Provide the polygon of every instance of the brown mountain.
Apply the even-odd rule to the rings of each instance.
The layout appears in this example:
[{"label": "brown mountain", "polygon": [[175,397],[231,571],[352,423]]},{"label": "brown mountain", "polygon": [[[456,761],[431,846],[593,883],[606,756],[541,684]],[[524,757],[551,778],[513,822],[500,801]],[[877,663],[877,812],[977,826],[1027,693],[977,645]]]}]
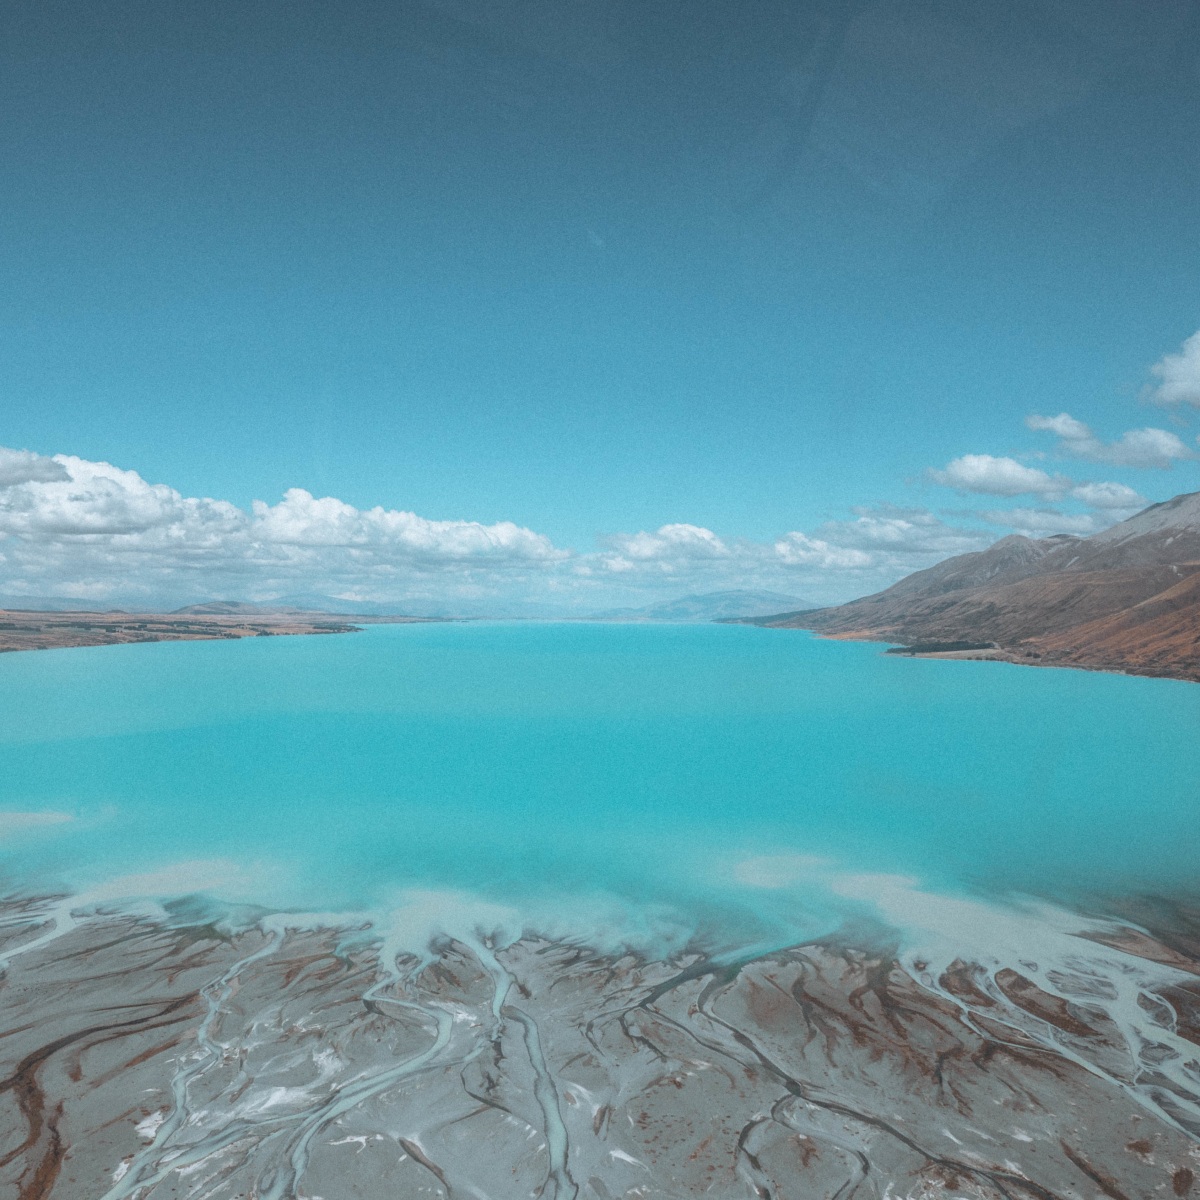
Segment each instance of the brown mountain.
[{"label": "brown mountain", "polygon": [[1073,666],[1200,680],[1200,493],[1190,493],[1151,507],[1104,532],[1088,537],[1004,538],[985,551],[959,556],[909,576],[885,591],[836,607],[759,619],[757,625],[813,629],[827,636],[903,643],[907,652]]}]

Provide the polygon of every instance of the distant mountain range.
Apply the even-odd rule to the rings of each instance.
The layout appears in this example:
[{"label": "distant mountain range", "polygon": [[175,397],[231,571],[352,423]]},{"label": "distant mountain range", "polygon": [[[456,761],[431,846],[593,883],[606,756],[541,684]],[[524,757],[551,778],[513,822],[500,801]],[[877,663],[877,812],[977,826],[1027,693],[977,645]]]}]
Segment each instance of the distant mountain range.
[{"label": "distant mountain range", "polygon": [[46,596],[22,596],[0,595],[0,611],[37,612],[111,612],[120,611],[111,605],[73,598]]},{"label": "distant mountain range", "polygon": [[426,604],[384,603],[365,601],[347,601],[320,595],[285,596],[275,600],[259,602],[217,600],[191,604],[171,611],[177,615],[204,615],[251,616],[255,614],[311,615],[316,614],[387,619],[412,618],[435,620],[460,615],[444,606]]},{"label": "distant mountain range", "polygon": [[251,616],[260,614],[287,615],[297,614],[310,615],[331,610],[293,606],[278,602],[211,601],[184,606],[174,610],[168,615],[175,616]]},{"label": "distant mountain range", "polygon": [[[430,619],[461,617],[505,617],[560,618],[571,614],[549,608],[527,606],[527,611],[491,611],[477,605],[458,609],[432,603],[386,603],[340,600],[326,596],[306,594],[284,597],[270,602],[214,601],[190,605],[173,611],[179,615],[218,616],[252,616],[256,614],[296,615],[329,614],[342,616],[392,618],[400,615]],[[593,619],[674,622],[705,622],[775,613],[785,608],[793,612],[818,607],[797,597],[775,592],[735,589],[682,597],[642,607],[619,608],[595,614]]]},{"label": "distant mountain range", "polygon": [[450,618],[419,616],[394,611],[390,606],[370,605],[367,611],[354,612],[352,608],[337,609],[329,607],[290,605],[282,601],[256,602],[232,601],[225,600],[199,603],[176,609],[165,615],[170,618],[204,617],[209,618],[228,618],[250,620],[257,618],[303,622],[323,617],[348,618],[363,624],[394,623],[437,621]]},{"label": "distant mountain range", "polygon": [[794,597],[775,592],[735,589],[687,596],[638,608],[623,608],[597,614],[600,618],[612,620],[677,622],[708,622],[725,619],[754,617],[787,609],[792,612],[814,609],[816,605]]},{"label": "distant mountain range", "polygon": [[986,551],[958,556],[909,576],[882,592],[843,605],[806,612],[784,612],[754,621],[762,626],[811,629],[827,636],[902,643],[911,653],[1000,658],[1010,661],[1073,666],[1200,680],[1200,495],[1197,491],[1157,504],[1101,533],[1085,538],[1059,536],[1036,540],[1018,535],[1003,538]]}]

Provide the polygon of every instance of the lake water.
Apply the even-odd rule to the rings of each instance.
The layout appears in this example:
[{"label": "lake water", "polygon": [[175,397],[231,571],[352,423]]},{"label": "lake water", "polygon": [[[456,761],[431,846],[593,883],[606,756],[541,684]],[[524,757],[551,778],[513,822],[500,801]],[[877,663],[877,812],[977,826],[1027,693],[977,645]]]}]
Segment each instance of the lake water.
[{"label": "lake water", "polygon": [[70,890],[98,904],[151,895],[189,913],[209,901],[315,913],[399,913],[399,936],[414,942],[463,927],[537,931],[658,952],[697,938],[715,951],[796,941],[860,919],[928,927],[961,902],[968,928],[990,902],[1029,895],[1094,909],[1106,895],[1194,889],[1200,853],[1200,687],[1185,683],[1003,665],[887,658],[878,645],[818,641],[803,633],[742,627],[483,623],[381,626],[353,635],[125,646],[2,655],[0,667],[0,866],[10,891]]}]

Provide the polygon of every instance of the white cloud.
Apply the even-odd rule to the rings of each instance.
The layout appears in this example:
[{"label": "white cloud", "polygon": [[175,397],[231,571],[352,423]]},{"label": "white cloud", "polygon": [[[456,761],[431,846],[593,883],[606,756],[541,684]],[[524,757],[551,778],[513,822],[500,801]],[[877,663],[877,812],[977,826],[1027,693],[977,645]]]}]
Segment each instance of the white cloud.
[{"label": "white cloud", "polygon": [[273,545],[303,548],[336,548],[369,551],[376,555],[408,558],[415,562],[446,563],[513,561],[556,561],[565,556],[546,537],[508,521],[489,525],[463,520],[431,521],[410,512],[375,508],[361,511],[333,497],[316,498],[304,489],[293,488],[286,491],[283,500],[274,507],[255,500],[251,533],[254,538]]},{"label": "white cloud", "polygon": [[[465,613],[590,611],[703,591],[756,587],[829,603],[872,591],[949,556],[984,548],[996,538],[981,521],[1034,533],[1091,532],[1145,505],[1134,489],[1111,482],[1080,482],[1027,466],[1013,458],[968,454],[929,474],[938,482],[968,493],[1037,497],[1033,507],[968,515],[970,522],[955,525],[923,508],[884,505],[759,541],[726,538],[703,526],[682,522],[603,538],[596,550],[580,553],[558,548],[543,534],[509,521],[433,520],[399,509],[363,508],[292,487],[275,504],[255,500],[248,509],[220,499],[187,496],[107,463],[0,449],[0,595],[69,598],[90,604],[159,607],[212,598],[272,600],[293,595],[338,597],[348,602],[383,602],[413,611]],[[1063,438],[1091,436],[1081,423],[1062,413],[1051,430]],[[1089,515],[1060,513],[1046,504],[1069,499],[1095,510]]]},{"label": "white cloud", "polygon": [[1062,512],[1056,509],[1019,507],[1014,509],[984,511],[977,514],[980,518],[993,524],[1035,537],[1042,537],[1063,533],[1084,536],[1100,531],[1113,523],[1113,519],[1090,513],[1076,514]]},{"label": "white cloud", "polygon": [[1169,469],[1175,461],[1193,459],[1198,456],[1187,447],[1176,434],[1161,429],[1149,427],[1125,432],[1117,442],[1104,447],[1096,460],[1118,465],[1145,468]]},{"label": "white cloud", "polygon": [[1052,476],[1039,469],[1027,467],[1011,457],[997,457],[985,454],[968,454],[953,460],[941,470],[933,470],[928,473],[935,483],[964,492],[1009,497],[1030,494],[1052,497],[1063,496],[1071,487],[1073,482],[1061,476]]},{"label": "white cloud", "polygon": [[853,520],[828,521],[811,531],[788,531],[769,545],[755,542],[723,540],[710,530],[687,524],[666,525],[656,531],[615,535],[606,539],[607,553],[581,558],[575,570],[588,575],[598,569],[625,574],[673,575],[681,579],[696,571],[723,572],[731,581],[752,579],[778,586],[788,581],[778,575],[782,567],[792,576],[823,573],[903,572],[950,554],[978,549],[989,540],[978,531],[954,528],[924,509],[887,506],[875,509],[857,508]]},{"label": "white cloud", "polygon": [[593,596],[597,605],[649,594],[752,586],[794,592],[814,589],[821,598],[844,598],[951,553],[979,547],[980,534],[954,530],[922,509],[859,509],[851,520],[827,522],[815,531],[793,530],[771,541],[730,540],[703,526],[682,522],[606,538],[595,552],[580,554],[558,548],[544,535],[508,521],[431,520],[411,512],[380,507],[364,509],[293,487],[275,504],[255,500],[248,510],[222,499],[185,496],[166,484],[150,483],[136,472],[63,454],[50,459],[8,451],[0,459],[7,473],[0,488],[0,593],[12,596],[55,596],[93,603],[165,605],[212,597],[269,599],[298,593],[407,604],[434,611],[485,611],[526,604],[585,606]]},{"label": "white cloud", "polygon": [[22,452],[2,452],[3,482],[0,486],[0,595],[53,596],[94,604],[166,606],[215,597],[266,600],[294,595],[339,597],[350,603],[380,601],[422,611],[467,612],[583,610],[692,592],[738,587],[759,588],[830,601],[869,591],[949,555],[981,548],[993,539],[980,529],[954,527],[923,508],[861,508],[850,517],[762,541],[723,538],[710,528],[683,522],[607,537],[595,551],[580,554],[558,548],[545,535],[508,521],[432,520],[404,510],[363,508],[293,487],[276,503],[256,501],[247,509],[221,499],[185,496],[166,484],[150,483],[135,471],[67,455],[50,459]]},{"label": "white cloud", "polygon": [[924,508],[904,508],[888,505],[875,508],[855,508],[853,521],[828,521],[817,529],[816,534],[839,546],[856,548],[880,555],[942,556],[980,549],[980,536],[977,531],[949,525]]},{"label": "white cloud", "polygon": [[1165,405],[1185,404],[1200,407],[1200,330],[1184,341],[1179,353],[1166,355],[1149,369],[1161,381],[1149,392],[1149,399],[1155,403]]},{"label": "white cloud", "polygon": [[1096,482],[1077,485],[1071,490],[1071,496],[1092,508],[1131,514],[1147,505],[1148,501],[1133,489],[1125,485],[1113,482]]},{"label": "white cloud", "polygon": [[0,446],[0,489],[28,482],[47,482],[69,478],[65,467],[54,459],[41,456],[29,451],[8,449]]},{"label": "white cloud", "polygon": [[781,562],[790,566],[801,566],[823,569],[860,570],[874,565],[874,561],[869,554],[854,548],[838,546],[820,538],[811,537],[801,532],[790,532],[775,542],[775,552]]},{"label": "white cloud", "polygon": [[729,546],[711,530],[685,523],[663,525],[653,533],[644,531],[633,534],[615,534],[605,540],[619,557],[637,562],[709,560],[729,558],[732,552]]},{"label": "white cloud", "polygon": [[[1011,498],[1023,495],[1033,495],[1044,501],[1076,500],[1104,516],[1072,514],[1045,507],[998,510],[977,514],[985,520],[1030,532],[1094,532],[1141,509],[1149,502],[1135,490],[1123,484],[1107,481],[1081,482],[1028,467],[1014,459],[984,455],[966,455],[954,460],[943,469],[928,472],[934,482],[965,492]],[[1086,426],[1064,413],[1052,418],[1030,417],[1031,428],[1050,429],[1064,439],[1079,439],[1092,436]]]},{"label": "white cloud", "polygon": [[1128,431],[1113,443],[1103,443],[1087,425],[1064,412],[1052,417],[1033,414],[1025,421],[1030,430],[1051,432],[1059,438],[1059,449],[1065,453],[1086,460],[1127,467],[1169,469],[1175,462],[1198,457],[1175,433],[1151,427]]},{"label": "white cloud", "polygon": [[34,479],[0,489],[0,533],[45,539],[110,538],[113,550],[213,551],[243,559],[307,549],[360,549],[386,558],[405,557],[420,561],[543,560],[562,556],[545,537],[506,521],[488,525],[467,521],[430,521],[411,513],[378,508],[362,511],[334,498],[316,498],[301,488],[288,489],[281,502],[273,506],[255,500],[250,514],[227,501],[184,497],[167,485],[147,483],[138,473],[68,456],[53,459],[64,475],[45,481]]},{"label": "white cloud", "polygon": [[334,498],[317,498],[302,489],[290,489],[275,506],[256,501],[248,512],[225,500],[185,497],[167,485],[149,483],[136,472],[64,455],[48,460],[5,452],[0,462],[11,469],[0,489],[0,581],[10,594],[53,594],[82,598],[277,594],[294,590],[367,595],[399,590],[407,593],[431,576],[461,592],[486,588],[496,577],[543,569],[570,557],[545,536],[510,522],[439,521],[379,507],[363,511]]},{"label": "white cloud", "polygon": [[995,539],[983,531],[951,527],[923,508],[856,508],[853,519],[828,521],[810,531],[792,530],[769,543],[723,539],[710,530],[687,524],[666,525],[655,531],[616,535],[606,539],[604,552],[580,556],[572,565],[573,574],[593,582],[616,576],[626,588],[661,589],[669,582],[677,591],[759,586],[825,600],[843,598],[885,585],[902,575],[953,554],[982,548]]},{"label": "white cloud", "polygon": [[808,534],[790,534],[776,543],[776,553],[796,566],[809,565],[842,572],[849,579],[858,576],[860,593],[871,585],[880,586],[953,555],[980,550],[996,539],[981,529],[951,525],[924,508],[883,505],[873,508],[855,508],[852,520],[828,520]]},{"label": "white cloud", "polygon": [[150,485],[135,472],[121,470],[109,464],[60,455],[52,460],[62,473],[52,478],[34,478],[0,489],[0,533],[48,537],[149,534],[153,530],[206,528],[217,524],[227,533],[229,525],[245,521],[245,514],[227,502],[187,499],[165,485]]},{"label": "white cloud", "polygon": [[1054,433],[1065,442],[1079,444],[1095,442],[1095,438],[1088,426],[1064,412],[1052,417],[1033,414],[1026,418],[1027,427],[1035,431],[1048,431]]}]

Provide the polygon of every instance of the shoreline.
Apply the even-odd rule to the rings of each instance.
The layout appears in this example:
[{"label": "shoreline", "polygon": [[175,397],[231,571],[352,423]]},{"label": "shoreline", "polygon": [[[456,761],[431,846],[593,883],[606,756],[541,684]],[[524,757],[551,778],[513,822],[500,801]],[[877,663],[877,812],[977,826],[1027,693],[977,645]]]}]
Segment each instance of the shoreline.
[{"label": "shoreline", "polygon": [[0,610],[0,653],[170,641],[233,640],[251,637],[319,635],[357,632],[366,624],[395,624],[439,622],[446,618],[330,614],[317,612],[266,612],[250,615],[66,611]]},{"label": "shoreline", "polygon": [[[1159,1050],[1138,1063],[1085,973],[1052,992],[1041,976],[956,959],[938,965],[881,951],[877,942],[846,933],[721,966],[690,952],[659,961],[530,936],[500,947],[482,935],[441,941],[426,956],[381,954],[378,944],[344,944],[344,929],[290,927],[286,915],[235,932],[216,925],[173,926],[135,913],[90,916],[45,942],[45,906],[30,900],[2,908],[0,1006],[0,1103],[19,1138],[0,1152],[0,1178],[27,1200],[88,1196],[128,1200],[184,1195],[389,1196],[585,1197],[715,1195],[842,1198],[865,1183],[865,1193],[1009,1200],[1083,1195],[1200,1196],[1200,1085]],[[1131,925],[1122,950],[1097,942],[1095,952],[1178,972],[1156,995],[1174,1011],[1175,1042],[1200,1054],[1200,961]]]},{"label": "shoreline", "polygon": [[896,657],[949,661],[1003,662],[1013,665],[1053,669],[1069,669],[1139,678],[1167,679],[1186,683],[1200,683],[1200,668],[1161,667],[1114,662],[1099,662],[1086,659],[1057,658],[1047,654],[998,645],[968,649],[921,649],[920,642],[909,646],[894,640],[894,632],[878,633],[870,630],[827,633],[809,627],[774,625],[765,620],[749,619],[738,623],[755,625],[760,628],[785,630],[801,629],[822,640],[835,641],[870,642],[890,647],[884,653]]},{"label": "shoreline", "polygon": [[[1138,669],[1128,666],[1094,663],[1089,661],[1057,660],[1039,655],[1024,654],[1015,649],[996,647],[983,650],[937,651],[897,645],[884,653],[899,657],[954,661],[1003,662],[1012,665],[1059,670],[1070,669],[1088,672],[1120,675],[1132,678],[1166,679],[1188,683],[1200,683],[1200,670],[1191,673],[1149,668]],[[851,636],[829,635],[829,640],[881,641],[872,637],[856,638]]]},{"label": "shoreline", "polygon": [[[175,641],[235,640],[252,637],[325,635],[360,632],[365,625],[383,624],[443,623],[464,618],[357,615],[314,613],[265,613],[254,617],[214,616],[116,612],[0,610],[0,654],[32,650],[65,649]],[[1005,662],[1012,665],[1075,670],[1200,683],[1200,666],[1194,670],[1070,659],[998,645],[965,649],[922,649],[919,643],[909,646],[893,641],[891,632],[882,634],[872,631],[827,633],[806,629],[822,640],[872,642],[886,645],[891,656],[956,661]],[[754,625],[760,628],[805,628],[800,626],[777,626],[762,618],[727,618],[705,623]],[[649,625],[674,623],[601,619],[594,623]],[[560,618],[555,623],[593,623],[591,618]]]},{"label": "shoreline", "polygon": [[[1019,666],[1050,669],[1071,669],[1095,673],[1117,674],[1132,678],[1164,679],[1187,683],[1200,683],[1200,669],[1159,668],[1151,666],[1138,667],[1133,665],[1090,661],[1086,659],[1075,660],[1068,658],[1058,659],[1048,656],[1023,652],[1018,648],[997,647],[992,651],[924,651],[899,646],[891,652],[899,657],[988,662],[1003,662]],[[878,640],[872,638],[847,640]]]}]

